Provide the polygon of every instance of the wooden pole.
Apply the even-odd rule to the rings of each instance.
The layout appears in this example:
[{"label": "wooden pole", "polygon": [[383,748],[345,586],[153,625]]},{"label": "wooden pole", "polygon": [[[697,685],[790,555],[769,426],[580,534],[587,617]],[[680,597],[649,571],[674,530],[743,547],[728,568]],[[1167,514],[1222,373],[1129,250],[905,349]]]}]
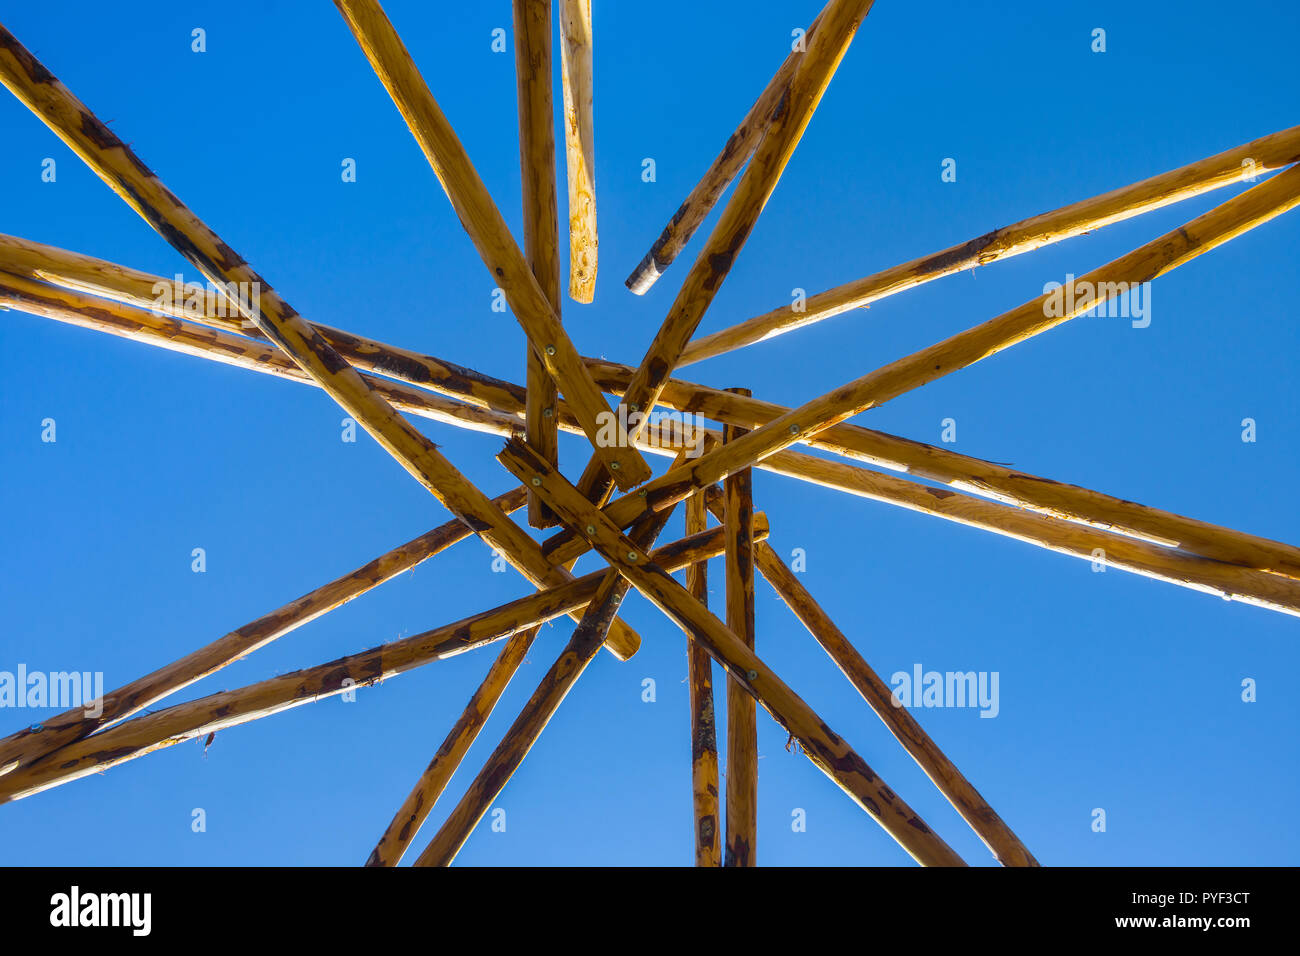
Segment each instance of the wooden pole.
[{"label": "wooden pole", "polygon": [[[602,642],[601,632],[621,603],[630,585],[613,569],[605,572],[595,598],[566,646],[460,800],[416,862],[416,866],[449,866],[529,752],[572,688],[591,662]],[[644,546],[650,545],[666,523],[670,513],[666,511],[657,515],[646,515],[631,532],[631,538]]]},{"label": "wooden pole", "polygon": [[582,528],[594,548],[639,591],[681,627],[689,630],[730,675],[738,680],[791,735],[799,739],[808,758],[878,822],[913,858],[924,865],[964,865],[959,856],[912,811],[837,734],[727,627],[703,607],[651,557],[644,553],[571,485],[519,440],[512,439],[498,457],[501,462],[526,485],[539,478],[541,485],[532,484],[566,525]]},{"label": "wooden pole", "polygon": [[[276,294],[269,284],[175,197],[126,145],[47,71],[9,32],[0,26],[0,81],[72,148],[110,187],[211,281],[228,290],[248,290],[230,297],[233,304],[363,426],[407,471],[538,587],[551,587],[571,578],[571,574],[547,564],[536,543],[471,483],[433,445],[367,383],[303,318]],[[611,650],[622,658],[631,657],[639,645],[639,637],[624,625],[610,631]],[[630,449],[649,476],[649,470],[634,449]],[[591,384],[600,405],[605,401]],[[537,286],[524,265],[528,280]],[[575,397],[566,393],[572,407]]]},{"label": "wooden pole", "polygon": [[[1300,578],[1300,548],[1205,522],[845,422],[801,440],[806,444],[877,467],[901,471],[1038,512],[1174,546],[1222,561]],[[524,416],[525,390],[519,386],[437,358],[387,345],[317,324],[315,329],[356,367],[370,369],[506,415]],[[170,281],[86,256],[0,234],[0,270],[40,278],[68,289],[79,289],[144,308],[159,305],[152,288]],[[668,407],[753,429],[789,413],[790,408],[675,379],[667,381],[659,401]],[[476,420],[469,409],[425,399],[423,392],[385,390],[382,381],[370,380],[398,409],[442,421],[505,435],[515,426],[496,415]],[[178,325],[166,330],[145,328],[135,321],[115,329],[92,322],[77,313],[49,316],[154,344],[175,345],[192,336]],[[193,343],[199,350],[179,350],[265,372],[272,370],[256,361],[244,362],[247,342],[227,338]],[[635,369],[601,359],[583,359],[603,390],[622,396]],[[218,309],[195,316],[173,304],[168,314],[238,331],[238,320],[216,314]],[[561,401],[558,413],[562,428],[581,435],[581,429]],[[640,449],[670,456],[677,450],[640,442]],[[781,472],[808,481],[796,468]],[[13,308],[29,309],[11,297]],[[256,327],[243,332],[258,337]]]},{"label": "wooden pole", "polygon": [[[741,682],[729,677],[726,686],[727,720],[727,741],[725,866],[746,867],[757,865],[757,787],[758,770],[756,701]],[[723,521],[727,544],[725,554],[726,626],[751,651],[755,651],[754,568],[752,529],[752,471],[743,469],[727,477],[724,485],[725,511]],[[723,431],[723,444],[744,435],[745,429],[729,425]],[[727,391],[746,396],[750,394],[747,389],[736,388]]]},{"label": "wooden pole", "polygon": [[570,243],[570,275],[569,296],[581,303],[593,302],[598,263],[598,245],[594,178],[593,45],[591,0],[560,0],[560,25]]},{"label": "wooden pole", "polygon": [[[699,182],[679,207],[640,263],[625,281],[626,287],[636,295],[644,295],[676,258],[711,211],[724,191],[748,160],[771,123],[777,108],[781,103],[797,66],[802,49],[790,53]],[[805,43],[811,37],[821,20],[821,13],[804,35]]]},{"label": "wooden pole", "polygon": [[[692,766],[693,833],[696,866],[715,867],[721,864],[719,820],[719,777],[713,690],[712,661],[707,652],[687,631],[688,672]],[[686,500],[685,520],[687,536],[707,531],[705,496],[697,493]],[[704,607],[708,607],[707,562],[698,562],[686,568],[686,589]]]},{"label": "wooden pole", "polygon": [[[626,495],[607,506],[606,513],[619,527],[628,527],[645,509],[669,506],[698,490],[846,419],[1065,322],[1118,293],[1119,288],[1150,281],[1300,204],[1300,166],[1295,166],[1233,198],[1182,227],[1070,283],[1068,287],[1044,295],[987,322],[906,357],[809,402],[734,441],[655,478],[633,495]],[[545,549],[553,562],[569,547],[570,530],[555,536]],[[1055,296],[1073,304],[1056,314],[1047,306]]]},{"label": "wooden pole", "polygon": [[[224,691],[140,716],[65,746],[37,762],[0,777],[0,804],[13,801],[137,758],[154,751],[363,686],[369,686],[428,663],[470,651],[590,605],[606,572],[598,571],[562,585],[411,637],[233,690]],[[721,528],[658,547],[650,558],[666,569],[675,570],[722,553],[725,546]],[[765,538],[768,532],[766,515],[756,514],[756,538]]]},{"label": "wooden pole", "polygon": [[[136,310],[116,302],[105,301],[0,273],[0,300],[25,311],[143,341],[296,380],[306,379],[305,374],[278,352],[255,341]],[[541,553],[540,548],[494,505],[474,486],[452,469],[444,478],[470,502],[470,511],[459,519],[475,530],[538,587],[551,586],[573,578],[564,567],[553,567]],[[363,383],[381,399],[438,420],[499,434],[517,432],[522,424],[485,410],[444,399],[404,384],[363,377]],[[610,634],[609,650],[622,660],[632,656],[639,646],[639,637],[625,622],[617,621]],[[510,561],[512,552],[495,543],[504,537],[518,560]],[[496,527],[486,524],[496,514],[502,516]]]},{"label": "wooden pole", "polygon": [[627,491],[651,477],[651,471],[608,408],[546,298],[476,170],[401,41],[376,0],[334,0],[352,32],[415,137],[485,264],[499,283],[516,318],[583,427],[598,460],[610,470],[618,487]]},{"label": "wooden pole", "polygon": [[[245,657],[299,627],[411,569],[472,534],[460,520],[453,520],[389,551],[357,569],[314,590],[170,664],[110,692],[98,700],[100,714],[88,716],[85,708],[76,708],[40,722],[38,732],[29,727],[0,740],[0,776],[133,715],[157,701]],[[510,513],[522,507],[526,493],[517,487],[493,500],[504,510]]]},{"label": "wooden pole", "polygon": [[[730,270],[788,162],[859,25],[871,7],[873,0],[831,0],[824,13],[825,21],[812,38],[784,94],[785,103],[762,140],[708,240],[696,260],[618,407],[619,420],[626,418],[633,435],[638,431],[632,416],[652,411],[662,387]],[[593,456],[577,485],[587,499],[603,503],[610,489],[610,477],[602,462]]]},{"label": "wooden pole", "polygon": [[[562,317],[561,298],[551,46],[551,0],[513,0],[513,10],[519,119],[525,259],[557,318]],[[531,342],[526,349],[526,432],[529,443],[552,464],[558,464],[557,407],[558,398],[555,383]],[[534,495],[528,497],[528,523],[537,528],[551,527],[556,522]]]},{"label": "wooden pole", "polygon": [[394,816],[367,860],[365,866],[397,866],[484,725],[533,644],[540,629],[531,627],[510,637],[461,715],[447,735],[433,758]]},{"label": "wooden pole", "polygon": [[[1042,513],[1036,514],[984,501],[964,493],[938,489],[846,464],[786,450],[765,458],[757,467],[795,479],[931,515],[1091,561],[1096,550],[1106,553],[1106,565],[1289,614],[1300,610],[1300,583],[1293,577],[1254,571],[1251,565],[1218,560],[1207,561],[1200,555],[1161,546],[1133,549],[1131,537],[1082,524],[1077,527]],[[259,371],[305,381],[304,374],[276,351],[266,351],[256,342],[101,301],[97,307],[84,297],[0,274],[0,304]],[[375,379],[375,388],[397,407],[434,420],[503,436],[519,433],[521,419],[443,398],[416,388]],[[649,428],[639,440],[644,451],[671,456],[701,440],[694,434],[684,435],[669,419]],[[585,543],[571,534],[554,539],[550,556],[565,564],[585,551]],[[1203,525],[1234,546],[1238,540],[1261,541],[1283,555],[1293,548],[1209,525]],[[561,406],[561,428],[580,434],[581,430]],[[1123,502],[1140,514],[1165,514],[1146,507]],[[611,514],[623,514],[633,502],[624,501],[611,507]],[[1033,476],[1014,474],[1014,478],[1032,488]],[[883,436],[906,448],[907,440]],[[705,448],[715,433],[704,431]],[[1195,526],[1203,523],[1171,516]]]},{"label": "wooden pole", "polygon": [[807,298],[797,313],[787,304],[691,342],[683,351],[678,368],[776,337],[939,278],[1037,249],[1243,180],[1243,168],[1259,174],[1288,165],[1300,159],[1300,127],[1293,127],[1148,179],[1003,227],[941,251],[890,268]]},{"label": "wooden pole", "polygon": [[[897,706],[891,688],[874,671],[770,545],[760,541],[754,548],[755,564],[771,586],[822,647],[902,745],[1002,864],[1008,866],[1039,866],[1038,862],[1011,829],[932,740],[907,709]],[[725,520],[724,510],[716,501],[711,510],[719,520]]]}]

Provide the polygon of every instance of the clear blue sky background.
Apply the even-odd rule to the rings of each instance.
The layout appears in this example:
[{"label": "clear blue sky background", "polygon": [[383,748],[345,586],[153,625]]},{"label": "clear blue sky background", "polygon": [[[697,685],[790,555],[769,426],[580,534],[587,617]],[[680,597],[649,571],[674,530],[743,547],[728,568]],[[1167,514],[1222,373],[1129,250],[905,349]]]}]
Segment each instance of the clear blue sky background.
[{"label": "clear blue sky background", "polygon": [[[754,490],[780,552],[807,550],[806,584],[882,675],[913,668],[1000,672],[1001,715],[989,721],[970,709],[917,711],[920,721],[1045,864],[1296,864],[1297,621],[1064,556],[760,472]],[[340,442],[341,411],[321,392],[11,312],[1,317],[3,555],[0,669],[100,670],[114,687],[227,632],[449,518],[370,438]],[[1293,3],[881,3],[865,22],[701,331],[712,331],[787,302],[794,286],[815,292],[1030,216],[1201,158],[1297,122],[1294,47],[1300,15]],[[4,4],[3,22],[305,316],[522,381],[525,339],[511,317],[489,311],[492,282],[403,123],[331,3],[268,1],[109,4]],[[1119,319],[1083,318],[859,417],[864,424],[937,443],[943,418],[956,418],[958,451],[1285,541],[1300,541],[1292,493],[1300,467],[1300,431],[1292,375],[1299,340],[1293,291],[1300,218],[1292,213],[1158,280],[1149,329]],[[193,742],[0,809],[0,860],[17,864],[360,864],[495,656],[490,649],[411,672],[344,703],[335,698],[219,734],[207,755]],[[565,322],[581,351],[637,363],[703,238],[645,298],[621,284],[763,87],[819,0],[713,3],[594,1],[600,276],[594,306],[566,303]],[[637,594],[623,608],[645,645],[629,664],[601,653],[496,804],[508,811],[505,834],[481,824],[458,860],[466,864],[687,864],[692,860],[685,637]],[[796,334],[691,368],[685,377],[796,404],[1038,295],[1044,282],[1100,265],[1242,191],[1238,185],[1037,253],[943,280]],[[492,53],[491,30],[510,26],[509,4],[390,0],[387,9],[512,227],[521,236],[514,53]],[[14,99],[0,95],[0,230],[166,275],[194,272]],[[516,573],[491,574],[489,548],[473,539],[189,690],[190,697],[244,684],[432,627],[528,593]],[[986,851],[763,581],[757,595],[759,652],[971,863],[991,863]],[[902,864],[906,854],[760,716],[759,862],[770,864]],[[570,635],[564,621],[545,629],[424,833],[431,834]],[[513,483],[493,459],[499,439],[421,423],[461,470],[494,495]],[[1,711],[4,734],[54,712]],[[587,456],[566,437],[562,464],[575,472]],[[714,609],[722,610],[721,563],[711,565]],[[42,418],[57,419],[57,444],[40,442]],[[191,28],[206,28],[208,52],[191,53]],[[1244,677],[1258,680],[1258,703],[1240,702]],[[943,158],[958,160],[958,182],[940,182]],[[1241,442],[1242,418],[1258,420],[1258,442]],[[191,573],[192,548],[206,548],[208,572]],[[1092,28],[1107,30],[1107,53],[1090,52]],[[342,158],[357,159],[358,182],[341,182]],[[57,160],[57,183],[40,181],[43,158]],[[644,157],[657,160],[657,183],[640,181]],[[1108,811],[1107,833],[1089,829],[1095,807]],[[207,833],[191,832],[193,808],[206,809]],[[806,810],[807,832],[791,832],[792,809]],[[657,681],[657,702],[641,701],[644,678]]]}]

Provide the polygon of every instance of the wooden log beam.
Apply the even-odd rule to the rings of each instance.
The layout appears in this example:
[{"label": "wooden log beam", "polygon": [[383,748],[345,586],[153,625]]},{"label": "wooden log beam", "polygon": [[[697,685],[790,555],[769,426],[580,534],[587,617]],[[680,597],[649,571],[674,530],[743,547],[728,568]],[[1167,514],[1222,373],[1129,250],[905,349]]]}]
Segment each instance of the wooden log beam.
[{"label": "wooden log beam", "polygon": [[[470,529],[455,519],[393,549],[353,571],[315,589],[175,661],[104,695],[98,702],[100,714],[88,716],[85,708],[76,708],[40,722],[38,732],[29,727],[0,740],[0,776],[133,715],[161,699],[241,659],[303,625],[411,569],[470,535]],[[493,500],[507,513],[520,509],[525,501],[524,489],[517,487]]]},{"label": "wooden log beam", "polygon": [[583,529],[592,546],[639,591],[700,643],[789,733],[800,741],[809,759],[875,819],[913,858],[924,865],[964,865],[960,857],[919,818],[829,726],[729,629],[698,602],[649,555],[642,551],[577,490],[520,441],[512,438],[498,458],[524,484],[532,484],[565,524]]},{"label": "wooden log beam", "polygon": [[[1132,537],[992,503],[961,492],[939,489],[851,465],[787,450],[766,458],[756,467],[795,479],[927,514],[1091,561],[1094,549],[1106,552],[1109,566],[1270,609],[1294,614],[1300,607],[1300,583],[1291,577],[1256,571],[1240,562],[1207,561],[1199,554],[1153,545],[1138,550],[1129,547]],[[66,302],[77,295],[30,283],[41,294],[35,297],[14,292],[21,281],[0,274],[0,304],[256,370],[303,381],[306,376],[283,356],[246,339],[132,310],[129,318],[113,314],[124,310],[117,303],[100,302],[98,310],[84,303],[71,309]],[[400,409],[446,423],[503,436],[520,433],[522,417],[497,413],[397,383],[375,379],[375,387]],[[674,455],[684,447],[695,447],[700,437],[666,421],[649,429],[640,440],[642,449],[660,455]],[[552,555],[567,563],[585,551],[585,543],[571,537],[566,541],[556,541]],[[582,429],[562,411],[561,427],[580,435]],[[1032,476],[1016,475],[1017,479],[1032,485]],[[1239,533],[1217,528],[1230,539]],[[715,433],[705,431],[705,448]],[[906,447],[905,439],[893,439]]]},{"label": "wooden log beam", "polygon": [[517,633],[509,638],[460,717],[453,726],[411,791],[400,806],[366,861],[368,867],[397,866],[482,728],[535,641],[540,629],[535,627]]},{"label": "wooden log beam", "polygon": [[[690,732],[692,763],[692,794],[694,857],[696,867],[716,867],[722,863],[719,822],[720,812],[718,757],[713,692],[712,659],[687,631],[688,676],[690,711]],[[685,528],[687,536],[707,531],[705,496],[697,493],[686,500]],[[686,568],[686,589],[704,607],[708,607],[707,562],[698,562]]]},{"label": "wooden log beam", "polygon": [[[270,285],[167,189],[133,152],[40,64],[7,30],[0,26],[0,80],[124,200],[212,282],[228,290],[250,290],[230,297],[233,304],[376,439],[413,477],[538,587],[552,587],[572,578],[564,569],[550,566],[534,541],[465,477],[422,434],[367,383]],[[610,632],[610,649],[621,658],[631,657],[639,645],[639,637],[623,624]],[[602,407],[604,400],[591,384]],[[637,461],[649,471],[633,448]]]},{"label": "wooden log beam", "polygon": [[[676,258],[711,211],[724,191],[748,160],[771,123],[798,65],[802,50],[794,50],[787,57],[704,175],[674,214],[642,260],[625,281],[626,287],[636,295],[644,295]],[[821,20],[821,13],[804,34],[805,43],[812,36]]]},{"label": "wooden log beam", "polygon": [[570,297],[581,303],[593,302],[598,263],[598,242],[595,201],[593,39],[591,11],[591,0],[560,0],[560,26],[570,243]]},{"label": "wooden log beam", "polygon": [[[532,748],[572,688],[594,658],[603,638],[601,633],[621,603],[629,587],[628,582],[616,571],[610,568],[604,575],[594,600],[566,646],[544,676],[516,719],[416,862],[416,866],[449,866]],[[645,515],[629,535],[640,546],[648,546],[662,530],[670,513],[664,512],[657,515]]]},{"label": "wooden log beam", "polygon": [[[249,722],[361,686],[369,686],[428,663],[470,651],[590,605],[606,572],[598,571],[559,586],[411,637],[233,690],[224,691],[134,718],[65,746],[45,758],[0,777],[0,804],[13,801],[106,769],[174,744]],[[722,529],[714,529],[704,534],[685,538],[656,549],[651,558],[670,571],[721,554],[725,547]],[[765,538],[769,530],[766,515],[756,514],[756,538]]]},{"label": "wooden log beam", "polygon": [[[513,14],[519,120],[524,242],[525,259],[557,318],[562,317],[561,298],[551,46],[551,0],[513,0]],[[526,433],[528,442],[551,463],[558,464],[558,442],[556,422],[557,389],[544,363],[530,343],[526,352]],[[528,519],[533,528],[553,527],[554,519],[534,495],[528,497]]]},{"label": "wooden log beam", "polygon": [[[901,744],[1001,863],[1006,866],[1039,866],[1038,862],[1012,830],[929,736],[906,708],[898,707],[888,684],[880,678],[771,546],[768,542],[759,542],[754,549],[755,564],[764,577]],[[725,510],[716,498],[711,509],[720,522],[725,520]]]},{"label": "wooden log beam", "polygon": [[[726,686],[727,720],[727,756],[724,864],[729,867],[751,867],[757,865],[757,815],[758,783],[757,721],[755,700],[741,683],[729,677]],[[752,470],[743,469],[727,477],[723,489],[725,502],[723,524],[726,534],[725,569],[726,625],[751,651],[755,651],[754,562],[752,531]],[[723,431],[723,444],[733,441],[747,430],[729,424]],[[737,388],[728,391],[748,397],[748,390]]]},{"label": "wooden log beam", "polygon": [[1241,181],[1249,173],[1260,174],[1300,161],[1300,127],[1292,127],[1162,174],[997,229],[947,249],[898,265],[806,298],[801,311],[795,313],[788,304],[692,341],[684,350],[677,367],[682,367],[754,344],[855,309],[939,278],[1027,252]]},{"label": "wooden log beam", "polygon": [[611,473],[618,487],[627,491],[649,478],[652,473],[608,408],[509,231],[504,220],[454,132],[377,0],[334,0],[348,26],[415,137],[484,262],[504,292],[511,310],[583,427],[597,458]]},{"label": "wooden log beam", "polygon": [[[831,0],[823,14],[825,20],[812,38],[784,93],[784,103],[756,151],[708,240],[698,256],[619,405],[618,420],[628,422],[630,434],[637,435],[643,415],[653,409],[664,384],[732,266],[766,204],[859,25],[871,7],[873,0]],[[592,457],[577,485],[589,500],[603,503],[609,493],[611,477],[600,458]]]},{"label": "wooden log beam", "polygon": [[[0,303],[50,318],[156,344],[171,349],[269,373],[292,380],[311,381],[306,373],[277,351],[258,341],[148,313],[114,302],[0,273]],[[468,505],[465,516],[458,515],[461,521],[475,530],[538,587],[550,587],[573,578],[564,567],[553,567],[533,540],[514,524],[505,513],[482,494],[447,463],[445,472],[439,478]],[[498,434],[518,431],[522,423],[483,409],[448,400],[402,383],[362,377],[363,384],[381,400],[428,417]],[[609,650],[621,659],[628,659],[639,647],[639,636],[624,622],[617,620],[610,633]],[[502,516],[495,526],[487,524],[496,515]]]},{"label": "wooden log beam", "polygon": [[[1067,288],[1040,296],[1019,307],[857,379],[799,407],[732,442],[659,476],[634,494],[617,499],[604,510],[618,527],[626,527],[647,509],[669,506],[703,488],[848,418],[1059,325],[1096,306],[1122,288],[1150,281],[1300,204],[1300,166],[1295,166],[1235,197],[1176,230],[1072,282]],[[545,549],[554,562],[573,545],[573,532],[567,530],[551,538]],[[1063,307],[1058,311],[1048,306],[1059,295]]]},{"label": "wooden log beam", "polygon": [[[1032,474],[845,422],[800,440],[804,443],[875,467],[901,471],[1038,512],[1174,546],[1225,562],[1300,578],[1300,548]],[[237,332],[240,320],[220,314],[226,310],[208,304],[197,314],[172,297],[160,301],[155,288],[169,287],[172,281],[87,256],[0,234],[0,269],[148,309],[161,306],[170,315]],[[440,359],[392,346],[317,324],[314,329],[354,365],[454,397],[469,404],[513,416],[524,416],[526,391],[519,386]],[[672,378],[661,393],[660,404],[730,424],[756,429],[790,412],[787,407]],[[440,404],[409,390],[384,396],[402,411],[504,435],[514,426],[495,415],[480,424],[458,405]],[[635,369],[602,359],[584,358],[595,380],[606,392],[623,395]],[[159,340],[133,322],[134,332],[103,328],[64,314],[60,319],[156,344],[179,341],[186,333]],[[233,358],[249,346],[232,337],[215,352],[190,351],[202,357],[217,358],[224,352],[243,367],[265,372],[271,369]],[[564,404],[558,405],[562,429],[582,433]],[[670,456],[676,451],[640,442],[639,448]],[[261,336],[251,325],[243,334]]]}]

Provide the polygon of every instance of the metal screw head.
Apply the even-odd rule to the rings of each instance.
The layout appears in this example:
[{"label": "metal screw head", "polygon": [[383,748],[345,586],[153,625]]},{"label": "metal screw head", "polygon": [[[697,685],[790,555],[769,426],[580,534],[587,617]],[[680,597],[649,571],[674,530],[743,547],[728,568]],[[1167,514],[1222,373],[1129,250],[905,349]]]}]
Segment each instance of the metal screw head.
[{"label": "metal screw head", "polygon": [[39,723],[35,723],[29,726],[29,731],[35,733],[41,733],[44,729],[43,725]]},{"label": "metal screw head", "polygon": [[620,464],[617,460],[609,463],[610,469],[615,471],[620,469]]},{"label": "metal screw head", "polygon": [[586,532],[589,534],[594,534],[596,530],[595,526],[590,524],[586,526]]},{"label": "metal screw head", "polygon": [[546,345],[545,350],[546,354],[552,356],[556,354],[556,347],[553,345]]},{"label": "metal screw head", "polygon": [[550,418],[554,416],[554,409],[548,407],[542,410],[543,417]]},{"label": "metal screw head", "polygon": [[747,679],[751,681],[755,680],[758,676],[758,672],[755,670],[748,670],[747,673]]},{"label": "metal screw head", "polygon": [[799,431],[798,425],[792,424],[789,427],[789,433],[792,435],[797,435]]},{"label": "metal screw head", "polygon": [[531,478],[531,484],[535,487],[540,487],[542,483],[541,478],[535,476]]},{"label": "metal screw head", "polygon": [[633,551],[629,551],[627,554],[627,560],[634,562],[637,560],[637,554]]}]

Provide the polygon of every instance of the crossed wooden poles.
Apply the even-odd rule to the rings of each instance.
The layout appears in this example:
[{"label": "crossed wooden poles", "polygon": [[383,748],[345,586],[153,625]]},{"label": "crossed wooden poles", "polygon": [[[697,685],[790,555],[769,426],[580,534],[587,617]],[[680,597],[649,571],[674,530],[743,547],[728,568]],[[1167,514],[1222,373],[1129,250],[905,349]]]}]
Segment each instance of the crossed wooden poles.
[{"label": "crossed wooden poles", "polygon": [[[0,740],[0,803],[18,799],[175,744],[386,678],[493,642],[503,645],[482,683],[377,842],[368,865],[398,864],[547,621],[567,615],[577,622],[571,639],[416,863],[450,864],[601,646],[625,661],[637,651],[641,638],[616,616],[627,589],[635,588],[687,633],[695,862],[744,866],[756,863],[756,706],[761,706],[798,741],[803,753],[922,865],[961,865],[963,861],[755,652],[754,571],[765,578],[1001,864],[1038,865],[1030,851],[917,723],[766,541],[770,518],[752,507],[752,467],[911,509],[1074,556],[1294,615],[1300,615],[1300,549],[848,423],[857,414],[1089,311],[1130,284],[1149,281],[1300,203],[1299,126],[809,297],[805,311],[779,308],[698,340],[693,335],[748,237],[871,2],[830,0],[656,242],[626,285],[641,294],[665,272],[734,178],[740,178],[639,366],[581,357],[562,328],[550,0],[513,0],[525,241],[521,251],[393,27],[375,0],[334,1],[410,129],[528,339],[524,386],[304,319],[168,189],[121,140],[0,26],[0,80],[225,296],[159,303],[157,276],[24,239],[0,235],[0,305],[322,388],[453,514],[454,519],[104,697],[99,717],[75,709]],[[747,389],[717,389],[671,377],[676,368],[756,343],[952,273],[1041,247],[1195,195],[1288,167],[1205,214],[1076,280],[1064,315],[1040,297],[791,409],[754,398]],[[483,538],[534,585],[535,593],[454,623],[296,672],[145,713],[147,707],[473,535]],[[590,0],[559,0],[559,22],[570,221],[570,298],[591,302],[597,269]],[[492,499],[463,476],[402,413],[507,437],[498,460],[520,484]],[[557,468],[557,431],[586,435],[593,456],[572,484]],[[727,781],[720,791],[711,659],[726,671]],[[725,558],[726,620],[707,608],[706,561]],[[721,423],[720,431],[644,414],[661,405]],[[685,505],[685,537],[663,545],[657,540],[677,504]],[[592,549],[609,568],[575,579],[571,563]],[[539,544],[509,517],[524,508],[530,525],[559,528]],[[674,459],[656,478],[642,451]],[[257,287],[254,303],[231,291]]]}]

